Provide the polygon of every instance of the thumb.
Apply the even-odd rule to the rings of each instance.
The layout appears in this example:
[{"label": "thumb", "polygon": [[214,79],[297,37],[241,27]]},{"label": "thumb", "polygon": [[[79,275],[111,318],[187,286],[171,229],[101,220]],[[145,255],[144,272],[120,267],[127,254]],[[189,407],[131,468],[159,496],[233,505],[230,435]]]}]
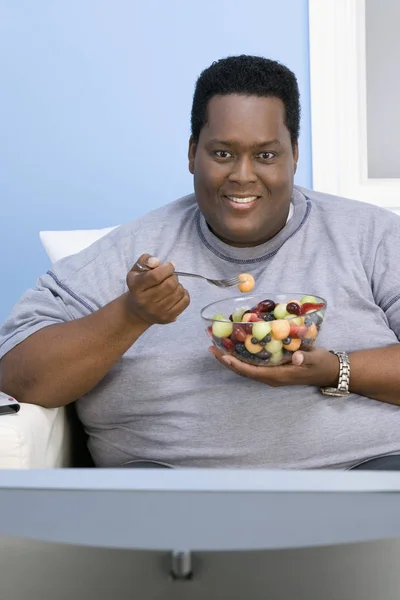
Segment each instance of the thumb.
[{"label": "thumb", "polygon": [[149,254],[142,254],[133,266],[130,272],[139,273],[143,272],[143,269],[147,270],[150,269],[150,270],[158,267],[161,261],[156,257],[152,256]]},{"label": "thumb", "polygon": [[311,362],[306,355],[306,353],[299,351],[297,351],[293,353],[292,358],[292,364],[296,366],[304,366],[310,363]]},{"label": "thumb", "polygon": [[161,262],[159,258],[152,256],[151,256],[147,259],[146,263],[146,267],[147,266],[151,269],[153,269],[159,266]]}]

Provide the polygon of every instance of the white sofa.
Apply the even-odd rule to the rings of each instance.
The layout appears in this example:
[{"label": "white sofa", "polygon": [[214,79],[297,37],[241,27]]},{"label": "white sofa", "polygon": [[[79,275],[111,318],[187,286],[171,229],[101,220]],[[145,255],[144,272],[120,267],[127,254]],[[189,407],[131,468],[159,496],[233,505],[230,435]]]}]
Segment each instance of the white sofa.
[{"label": "white sofa", "polygon": [[[22,404],[18,413],[0,416],[0,469],[58,468],[72,466],[73,448],[70,421],[65,408],[47,409],[32,404]],[[52,264],[66,256],[77,253],[111,231],[114,227],[96,230],[64,231],[48,231],[40,232],[41,241]]]}]

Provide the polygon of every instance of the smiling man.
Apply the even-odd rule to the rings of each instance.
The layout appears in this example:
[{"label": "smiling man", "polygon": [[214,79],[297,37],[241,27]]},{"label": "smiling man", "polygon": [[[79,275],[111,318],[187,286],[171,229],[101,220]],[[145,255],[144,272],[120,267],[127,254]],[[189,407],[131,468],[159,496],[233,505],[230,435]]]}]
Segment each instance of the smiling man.
[{"label": "smiling man", "polygon": [[[282,101],[276,97],[250,96],[234,93],[214,96],[208,101],[207,122],[198,132],[195,121],[189,151],[189,168],[194,177],[194,186],[198,205],[210,228],[220,239],[233,246],[242,247],[258,246],[275,236],[284,226],[287,219],[293,190],[293,180],[298,158],[298,121],[294,125],[296,133],[293,140],[285,122],[285,107]],[[297,92],[291,102],[297,102]]]},{"label": "smiling man", "polygon": [[[23,295],[0,330],[0,389],[22,401],[53,407],[74,403],[87,433],[89,448],[96,466],[117,466],[137,460],[160,461],[174,466],[300,468],[400,468],[400,217],[374,206],[295,187],[300,115],[298,86],[294,74],[281,64],[261,57],[241,56],[219,60],[199,75],[193,99],[189,162],[196,192],[118,228],[77,255],[61,260]],[[181,271],[199,273],[214,279],[232,277],[244,270],[253,274],[257,283],[256,291],[271,295],[281,292],[317,295],[327,299],[326,320],[318,338],[318,348],[306,353],[295,351],[291,364],[273,368],[251,366],[213,350],[208,354],[200,310],[206,304],[235,294],[237,290],[222,290],[195,279],[178,280],[172,260]],[[137,260],[149,270],[141,273],[135,265]],[[339,380],[344,391],[336,395]]]}]

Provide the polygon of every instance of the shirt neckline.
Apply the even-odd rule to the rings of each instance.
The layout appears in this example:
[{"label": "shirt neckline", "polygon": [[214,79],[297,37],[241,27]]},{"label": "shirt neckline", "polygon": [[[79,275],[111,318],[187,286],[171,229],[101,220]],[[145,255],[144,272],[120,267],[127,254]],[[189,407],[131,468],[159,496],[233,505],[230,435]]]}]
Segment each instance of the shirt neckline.
[{"label": "shirt neckline", "polygon": [[203,215],[198,208],[196,212],[196,227],[201,241],[207,248],[210,251],[221,259],[231,263],[240,264],[249,264],[258,263],[268,259],[275,255],[285,242],[287,241],[301,229],[307,220],[311,209],[311,200],[306,196],[295,186],[292,193],[291,207],[286,224],[280,232],[270,240],[256,247],[240,248],[234,247],[227,244],[221,240],[211,232]]}]

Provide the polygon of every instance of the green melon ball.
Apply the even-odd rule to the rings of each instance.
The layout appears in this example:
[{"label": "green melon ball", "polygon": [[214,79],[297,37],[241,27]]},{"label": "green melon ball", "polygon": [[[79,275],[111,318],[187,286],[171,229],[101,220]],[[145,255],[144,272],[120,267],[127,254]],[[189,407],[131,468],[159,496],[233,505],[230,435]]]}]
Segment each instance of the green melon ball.
[{"label": "green melon ball", "polygon": [[228,320],[224,321],[220,320],[221,321],[215,321],[212,325],[212,332],[214,336],[219,338],[228,337],[232,334],[233,330],[233,326],[232,322]]},{"label": "green melon ball", "polygon": [[281,340],[276,340],[274,339],[265,345],[265,349],[272,354],[275,354],[281,351],[283,347],[283,344]]},{"label": "green melon ball", "polygon": [[236,322],[241,322],[242,320],[243,315],[246,311],[248,309],[244,308],[239,308],[241,309],[236,309],[232,314],[233,321]]},{"label": "green melon ball", "polygon": [[281,350],[273,354],[272,355],[269,360],[269,363],[273,365],[281,364],[280,363],[283,358],[283,353]]},{"label": "green melon ball", "polygon": [[261,340],[271,332],[271,326],[270,322],[260,321],[261,322],[257,322],[253,323],[252,332],[253,337],[260,341]]},{"label": "green melon ball", "polygon": [[287,310],[286,309],[286,303],[281,303],[277,305],[274,310],[274,315],[276,319],[284,319],[288,314]]},{"label": "green melon ball", "polygon": [[300,301],[302,303],[300,304],[311,303],[317,303],[317,301],[316,297],[307,295],[305,296],[303,296]]},{"label": "green melon ball", "polygon": [[211,319],[213,320],[224,321],[229,320],[221,313],[216,313]]}]

